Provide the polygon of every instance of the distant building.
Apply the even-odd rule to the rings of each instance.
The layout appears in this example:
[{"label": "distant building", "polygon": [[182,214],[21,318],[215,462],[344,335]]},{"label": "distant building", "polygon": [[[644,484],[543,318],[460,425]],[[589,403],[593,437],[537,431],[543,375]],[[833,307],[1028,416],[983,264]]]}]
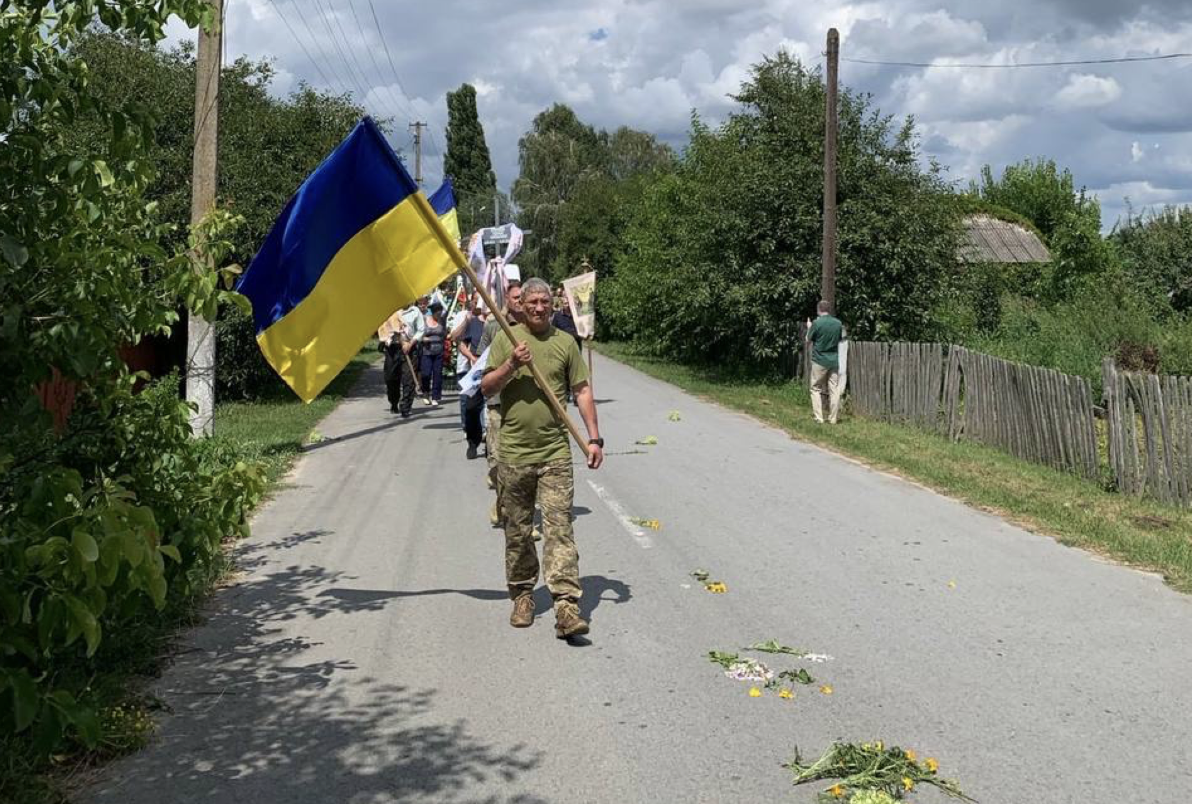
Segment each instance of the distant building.
[{"label": "distant building", "polygon": [[986,214],[975,214],[964,217],[963,232],[957,256],[959,261],[967,263],[1043,263],[1052,261],[1051,255],[1036,234],[1024,226],[999,219]]}]

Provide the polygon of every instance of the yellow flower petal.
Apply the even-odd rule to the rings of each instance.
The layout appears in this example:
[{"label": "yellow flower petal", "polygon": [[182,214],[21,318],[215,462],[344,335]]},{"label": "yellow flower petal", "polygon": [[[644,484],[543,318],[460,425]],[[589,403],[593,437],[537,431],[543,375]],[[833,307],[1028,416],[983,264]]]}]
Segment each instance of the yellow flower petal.
[{"label": "yellow flower petal", "polygon": [[948,588],[953,589],[957,588],[957,584],[955,580],[950,580],[948,583]]},{"label": "yellow flower petal", "polygon": [[828,685],[824,685],[820,687],[820,692],[825,695],[829,695],[833,694],[833,690],[832,686]]},{"label": "yellow flower petal", "polygon": [[911,791],[914,786],[913,780],[908,777],[903,777],[901,781],[906,791]]},{"label": "yellow flower petal", "polygon": [[929,757],[930,758],[925,759],[924,764],[928,771],[933,773],[937,772],[939,766],[937,760]]},{"label": "yellow flower petal", "polygon": [[828,793],[835,798],[842,798],[845,793],[845,789],[841,785],[837,784],[828,789]]},{"label": "yellow flower petal", "polygon": [[750,697],[761,697],[762,693],[760,689],[756,687],[751,687],[748,693]]},{"label": "yellow flower petal", "polygon": [[913,762],[917,759],[917,753],[912,749],[905,749],[904,754],[907,759]]},{"label": "yellow flower petal", "polygon": [[779,692],[779,697],[785,699],[792,699],[795,697],[793,692],[790,689],[784,688]]}]

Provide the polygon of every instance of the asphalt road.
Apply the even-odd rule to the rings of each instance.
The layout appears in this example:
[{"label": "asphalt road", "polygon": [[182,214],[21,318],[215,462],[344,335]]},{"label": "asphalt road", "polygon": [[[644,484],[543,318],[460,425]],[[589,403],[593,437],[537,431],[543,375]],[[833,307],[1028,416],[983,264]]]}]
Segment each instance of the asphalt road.
[{"label": "asphalt road", "polygon": [[[242,574],[218,599],[155,690],[171,709],[150,748],[111,766],[80,799],[95,802],[253,802],[260,804],[435,802],[530,804],[589,802],[812,802],[813,787],[792,788],[782,765],[797,747],[815,755],[834,738],[884,741],[915,748],[982,802],[1112,804],[1192,800],[1192,600],[1168,590],[1155,577],[1110,564],[898,479],[872,471],[598,357],[594,384],[611,457],[599,472],[577,469],[576,525],[591,640],[578,646],[555,640],[544,588],[538,591],[540,618],[530,630],[512,630],[503,582],[502,535],[488,527],[483,460],[467,462],[453,404],[401,421],[387,413],[377,370],[318,429],[328,439],[309,448],[285,489],[261,510],[240,553]],[[834,657],[809,666],[818,684],[797,688],[795,700],[747,696],[747,685],[727,679],[704,655],[771,638]],[[698,567],[727,583],[727,594],[709,594],[689,576]],[[625,517],[657,518],[658,531],[632,526]],[[915,792],[915,803],[943,800],[937,794]],[[632,445],[653,434],[658,446]]]}]

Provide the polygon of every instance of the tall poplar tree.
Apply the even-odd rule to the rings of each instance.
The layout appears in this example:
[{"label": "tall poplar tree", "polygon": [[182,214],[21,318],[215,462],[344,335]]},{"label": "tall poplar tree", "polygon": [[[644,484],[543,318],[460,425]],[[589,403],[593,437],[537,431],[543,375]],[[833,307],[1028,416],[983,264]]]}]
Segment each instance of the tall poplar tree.
[{"label": "tall poplar tree", "polygon": [[488,217],[479,210],[486,205],[491,205],[496,184],[489,151],[478,115],[475,88],[465,82],[456,90],[447,93],[448,123],[446,132],[447,150],[444,162],[444,173],[452,178],[456,195],[462,233],[466,234],[488,223]]}]

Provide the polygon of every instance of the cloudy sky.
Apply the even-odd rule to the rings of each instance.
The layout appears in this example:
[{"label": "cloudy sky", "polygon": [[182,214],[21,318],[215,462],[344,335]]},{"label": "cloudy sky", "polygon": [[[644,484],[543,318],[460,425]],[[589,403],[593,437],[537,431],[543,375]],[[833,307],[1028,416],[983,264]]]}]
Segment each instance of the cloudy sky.
[{"label": "cloudy sky", "polygon": [[[425,144],[427,185],[433,189],[441,175],[447,91],[466,81],[478,88],[480,112],[500,185],[507,189],[517,172],[517,140],[536,113],[555,101],[570,104],[584,120],[603,128],[625,125],[645,129],[681,148],[693,109],[712,122],[723,118],[750,64],[783,46],[808,64],[820,64],[828,27],[840,29],[842,59],[983,64],[1114,58],[1192,52],[1192,0],[1157,0],[1143,4],[1122,0],[875,0],[871,2],[808,2],[804,0],[512,0],[499,4],[474,0],[247,0],[228,0],[227,53],[274,60],[278,75],[274,90],[282,95],[302,81],[359,96],[372,114],[396,120],[395,145],[410,154],[409,119],[426,120],[433,129]],[[841,82],[871,93],[883,112],[916,116],[926,153],[948,167],[950,178],[966,184],[987,162],[996,168],[1038,154],[1054,158],[1101,199],[1106,229],[1124,212],[1128,200],[1137,209],[1153,204],[1192,203],[1192,58],[1150,62],[1011,69],[915,68],[841,63]],[[176,28],[174,40],[190,33]]]}]

